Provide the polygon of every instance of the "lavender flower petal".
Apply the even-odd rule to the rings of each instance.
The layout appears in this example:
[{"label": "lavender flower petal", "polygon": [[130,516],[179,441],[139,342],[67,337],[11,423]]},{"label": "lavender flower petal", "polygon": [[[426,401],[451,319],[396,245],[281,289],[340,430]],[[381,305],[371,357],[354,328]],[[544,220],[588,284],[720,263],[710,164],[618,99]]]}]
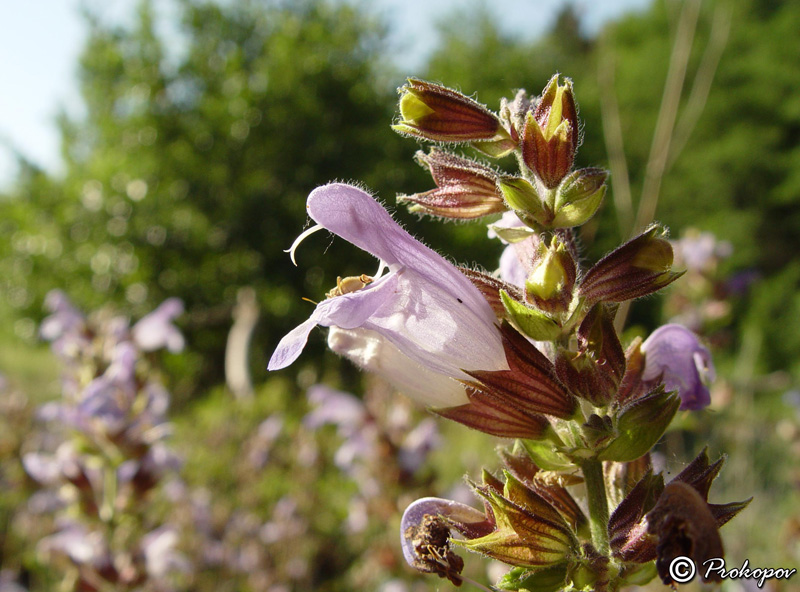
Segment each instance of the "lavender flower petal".
[{"label": "lavender flower petal", "polygon": [[680,409],[698,410],[710,405],[710,393],[707,385],[714,380],[715,372],[710,352],[699,341],[696,335],[681,325],[667,324],[654,331],[643,344],[641,349],[645,354],[645,368],[642,377],[643,381],[656,384],[661,380],[667,390],[677,390],[682,401]]},{"label": "lavender flower petal", "polygon": [[169,298],[153,311],[138,321],[132,329],[133,340],[144,351],[153,351],[164,348],[173,353],[177,353],[183,350],[185,343],[183,335],[172,323],[174,319],[182,314],[184,310],[183,302],[177,298]]},{"label": "lavender flower petal", "polygon": [[324,385],[318,384],[310,387],[307,392],[308,400],[315,408],[304,417],[303,424],[310,429],[316,429],[325,424],[332,424],[353,429],[363,423],[366,417],[366,412],[362,402],[356,397],[351,394],[336,390]]}]

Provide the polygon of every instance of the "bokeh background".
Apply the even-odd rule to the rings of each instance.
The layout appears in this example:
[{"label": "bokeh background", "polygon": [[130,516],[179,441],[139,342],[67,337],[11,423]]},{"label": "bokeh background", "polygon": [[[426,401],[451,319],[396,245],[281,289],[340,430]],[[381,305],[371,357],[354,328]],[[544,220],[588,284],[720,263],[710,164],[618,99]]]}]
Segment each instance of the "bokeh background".
[{"label": "bokeh background", "polygon": [[[682,414],[659,448],[659,463],[673,473],[707,445],[712,457],[728,454],[727,466],[711,493],[714,502],[756,498],[748,509],[722,531],[731,562],[793,567],[800,564],[800,260],[797,247],[800,230],[800,3],[771,0],[658,0],[654,2],[348,3],[329,0],[177,0],[70,6],[77,48],[47,132],[30,144],[10,122],[21,118],[26,105],[9,105],[0,116],[6,156],[0,198],[0,370],[5,378],[0,423],[0,585],[50,591],[63,583],[66,566],[52,560],[38,542],[52,531],[52,518],[29,507],[38,485],[24,470],[20,459],[41,443],[37,407],[60,396],[59,365],[38,335],[46,293],[59,288],[84,312],[108,308],[137,320],[170,296],[182,299],[187,310],[176,322],[186,338],[186,350],[157,358],[171,395],[172,448],[184,463],[146,503],[156,523],[175,522],[185,568],[152,588],[206,590],[427,590],[450,585],[411,574],[401,560],[397,531],[401,510],[414,496],[456,494],[463,475],[496,465],[496,440],[439,422],[422,434],[429,418],[325,350],[322,332],[315,332],[300,362],[274,376],[265,365],[279,338],[303,319],[339,276],[372,272],[374,260],[341,241],[316,238],[298,252],[295,268],[284,251],[306,225],[305,198],[313,187],[335,179],[360,181],[393,207],[396,195],[428,190],[432,181],[412,160],[418,145],[391,132],[398,88],[408,75],[436,81],[473,95],[494,110],[520,87],[536,94],[556,71],[573,78],[583,126],[578,166],[603,166],[613,175],[602,212],[581,229],[586,261],[593,261],[630,235],[638,212],[654,208],[656,219],[670,227],[688,274],[661,296],[633,303],[625,335],[629,340],[675,318],[701,334],[714,352],[718,374],[709,411]],[[395,214],[421,239],[458,262],[495,269],[500,251],[481,224],[451,224],[417,218],[398,208]],[[232,323],[250,294],[259,313],[246,358],[254,391],[235,394],[225,383],[225,352]],[[317,403],[305,391],[320,382],[355,394],[367,410],[365,423],[346,429],[307,419]],[[10,89],[58,74],[39,61],[29,68],[18,46],[3,86]],[[361,433],[376,435],[347,463],[340,450]],[[497,573],[472,556],[468,561],[475,579],[491,584]],[[197,536],[200,505],[207,533]],[[56,158],[47,138],[59,138]]]}]

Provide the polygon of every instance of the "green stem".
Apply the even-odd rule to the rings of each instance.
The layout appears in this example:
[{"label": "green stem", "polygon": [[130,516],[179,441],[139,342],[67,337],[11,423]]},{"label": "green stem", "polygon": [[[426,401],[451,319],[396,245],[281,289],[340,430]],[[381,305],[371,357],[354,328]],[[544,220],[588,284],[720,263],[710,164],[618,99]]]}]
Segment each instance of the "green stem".
[{"label": "green stem", "polygon": [[584,478],[588,501],[590,529],[594,545],[597,551],[604,556],[608,556],[610,551],[608,533],[609,511],[602,465],[602,461],[595,459],[582,461],[581,466]]}]

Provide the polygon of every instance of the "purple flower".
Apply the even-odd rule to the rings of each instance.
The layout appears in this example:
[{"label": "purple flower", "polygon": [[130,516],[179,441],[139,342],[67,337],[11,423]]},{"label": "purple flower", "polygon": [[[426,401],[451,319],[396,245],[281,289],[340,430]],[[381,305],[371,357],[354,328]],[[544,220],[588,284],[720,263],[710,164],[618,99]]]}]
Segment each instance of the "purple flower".
[{"label": "purple flower", "polygon": [[42,338],[48,341],[53,341],[61,337],[66,333],[82,329],[84,325],[85,320],[82,314],[74,306],[64,292],[60,290],[52,290],[46,295],[44,303],[46,309],[53,313],[43,320],[40,327],[40,334]]},{"label": "purple flower", "polygon": [[680,240],[672,242],[673,247],[678,258],[690,271],[701,272],[711,269],[718,260],[730,256],[732,252],[732,247],[729,241],[718,241],[712,232],[699,232],[693,229],[685,234]]},{"label": "purple flower", "polygon": [[319,225],[379,258],[389,271],[361,289],[322,301],[307,320],[282,339],[269,362],[269,370],[285,368],[300,356],[311,330],[317,325],[371,331],[379,339],[388,342],[421,367],[445,376],[468,379],[463,370],[504,370],[508,368],[494,313],[482,295],[458,269],[441,256],[415,239],[397,224],[376,200],[361,189],[343,184],[332,184],[315,189],[309,196],[307,206],[309,214]]},{"label": "purple flower", "polygon": [[714,380],[715,371],[709,350],[700,343],[696,335],[681,325],[667,324],[654,331],[643,344],[641,349],[645,356],[645,368],[641,380],[654,384],[662,382],[667,390],[677,390],[682,401],[680,410],[699,410],[710,404],[710,393],[707,385]]},{"label": "purple flower", "polygon": [[42,338],[51,342],[53,352],[60,357],[68,359],[76,356],[78,352],[88,346],[89,341],[85,333],[86,325],[86,319],[72,303],[64,292],[60,290],[51,290],[45,297],[44,307],[52,313],[43,320],[40,326],[39,333]]},{"label": "purple flower", "polygon": [[377,438],[376,429],[369,421],[369,416],[362,402],[356,396],[322,385],[314,385],[308,389],[308,399],[315,407],[303,420],[304,425],[310,429],[316,429],[327,424],[336,425],[338,434],[344,441],[334,455],[334,464],[344,471],[352,473],[358,459],[371,457],[377,449],[375,442]]},{"label": "purple flower", "polygon": [[158,580],[167,577],[172,571],[189,572],[190,565],[186,558],[177,552],[178,534],[174,528],[167,526],[161,526],[145,535],[141,539],[140,546],[145,562],[145,569],[150,577]]},{"label": "purple flower", "polygon": [[358,398],[351,394],[337,390],[322,384],[310,386],[307,392],[307,398],[315,408],[304,417],[303,424],[308,428],[314,430],[326,424],[333,424],[342,429],[349,431],[355,430],[365,422],[367,414],[363,404]]},{"label": "purple flower", "polygon": [[406,471],[411,474],[415,473],[423,464],[432,450],[439,445],[440,438],[438,430],[438,423],[432,418],[426,418],[419,423],[413,430],[406,435],[398,451],[398,461],[401,467]]},{"label": "purple flower", "polygon": [[39,544],[39,551],[47,555],[54,554],[65,555],[78,565],[91,566],[98,570],[112,568],[111,556],[106,542],[101,531],[89,531],[86,526],[73,522],[64,522],[58,532],[41,540]]},{"label": "purple flower", "polygon": [[183,302],[177,298],[168,298],[153,311],[139,320],[132,329],[133,341],[144,351],[154,351],[164,347],[174,354],[183,350],[185,344],[183,336],[177,328],[172,324],[173,320],[184,312]]}]

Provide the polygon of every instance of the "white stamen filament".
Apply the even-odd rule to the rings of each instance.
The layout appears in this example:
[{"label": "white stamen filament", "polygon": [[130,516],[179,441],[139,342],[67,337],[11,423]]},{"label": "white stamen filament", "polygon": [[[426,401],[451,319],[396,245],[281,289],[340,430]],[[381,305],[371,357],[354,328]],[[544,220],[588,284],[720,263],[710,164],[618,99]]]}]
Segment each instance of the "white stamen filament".
[{"label": "white stamen filament", "polygon": [[289,249],[282,251],[290,254],[290,258],[293,264],[297,266],[295,255],[295,251],[302,241],[312,234],[324,228],[322,225],[317,224],[302,232],[295,240]]},{"label": "white stamen filament", "polygon": [[374,280],[378,280],[383,274],[384,272],[388,267],[388,266],[383,260],[379,260],[379,266],[374,276]]}]

